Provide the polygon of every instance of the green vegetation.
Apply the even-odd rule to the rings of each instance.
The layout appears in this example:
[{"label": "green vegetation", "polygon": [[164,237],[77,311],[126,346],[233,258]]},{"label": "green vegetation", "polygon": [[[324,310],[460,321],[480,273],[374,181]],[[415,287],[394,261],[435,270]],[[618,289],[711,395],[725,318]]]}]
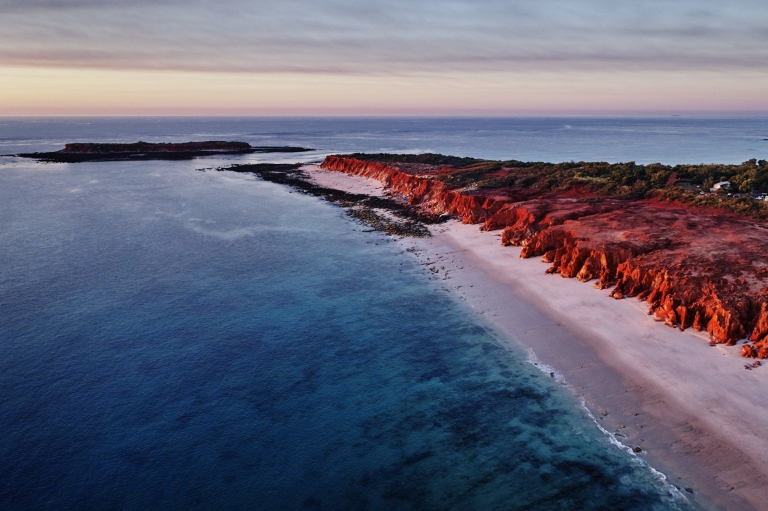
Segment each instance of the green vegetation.
[{"label": "green vegetation", "polygon": [[[456,188],[471,186],[488,190],[508,187],[525,188],[542,191],[582,191],[600,197],[627,199],[653,198],[679,201],[702,207],[715,207],[739,214],[768,220],[768,203],[754,200],[749,197],[729,197],[725,194],[699,195],[700,190],[708,192],[714,183],[727,180],[732,184],[728,192],[747,194],[754,192],[768,192],[768,161],[752,159],[738,165],[709,164],[705,165],[681,165],[671,166],[659,164],[638,165],[633,162],[613,164],[602,162],[569,162],[559,163],[508,161],[493,161],[431,154],[413,155],[379,154],[356,154],[350,156],[360,159],[385,163],[412,163],[442,165],[456,170],[436,174],[434,178]],[[690,190],[670,185],[670,178],[674,172],[677,179],[690,183]]]},{"label": "green vegetation", "polygon": [[683,202],[698,207],[706,207],[715,208],[744,216],[748,216],[768,222],[768,202],[755,200],[748,196],[735,197],[722,194],[716,194],[700,195],[697,193],[689,193],[678,187],[668,187],[664,189],[655,191],[651,196],[660,199]]}]

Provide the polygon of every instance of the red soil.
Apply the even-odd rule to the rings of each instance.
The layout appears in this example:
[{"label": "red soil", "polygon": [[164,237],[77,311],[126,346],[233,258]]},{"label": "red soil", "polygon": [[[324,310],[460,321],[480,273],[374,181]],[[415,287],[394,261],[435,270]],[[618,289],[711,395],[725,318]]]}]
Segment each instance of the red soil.
[{"label": "red soil", "polygon": [[585,281],[596,280],[595,287],[604,289],[612,286],[611,296],[617,299],[635,297],[646,302],[656,319],[683,330],[690,327],[710,334],[711,342],[732,345],[747,336],[750,342],[742,346],[741,355],[768,359],[768,253],[765,249],[768,230],[743,217],[674,203],[663,203],[646,200],[630,201],[548,193],[544,194],[527,189],[509,188],[494,190],[451,189],[433,176],[450,172],[455,169],[422,164],[385,164],[329,155],[324,162],[322,168],[378,179],[390,191],[433,212],[449,214],[471,224],[482,223],[482,230],[502,230],[502,244],[523,246],[521,257],[541,256],[551,266],[547,272]]}]

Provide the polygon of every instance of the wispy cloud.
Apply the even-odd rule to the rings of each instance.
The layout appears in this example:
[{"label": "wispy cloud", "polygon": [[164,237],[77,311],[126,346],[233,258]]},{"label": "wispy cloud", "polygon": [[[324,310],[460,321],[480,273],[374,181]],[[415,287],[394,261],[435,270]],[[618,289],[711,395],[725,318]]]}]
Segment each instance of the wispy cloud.
[{"label": "wispy cloud", "polygon": [[755,1],[724,2],[709,0],[658,1],[558,0],[523,1],[495,0],[377,0],[291,0],[273,1],[221,0],[216,2],[167,0],[126,2],[118,0],[0,0],[0,65],[263,72],[371,74],[405,74],[423,72],[467,72],[576,69],[581,70],[765,70],[768,63],[768,3]]}]

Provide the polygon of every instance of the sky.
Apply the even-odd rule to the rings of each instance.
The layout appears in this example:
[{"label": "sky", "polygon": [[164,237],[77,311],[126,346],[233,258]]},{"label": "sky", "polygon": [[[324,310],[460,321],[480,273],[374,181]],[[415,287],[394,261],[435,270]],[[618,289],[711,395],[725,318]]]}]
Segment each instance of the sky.
[{"label": "sky", "polygon": [[706,114],[768,115],[768,2],[707,0],[278,0],[0,0],[0,115],[627,115]]}]

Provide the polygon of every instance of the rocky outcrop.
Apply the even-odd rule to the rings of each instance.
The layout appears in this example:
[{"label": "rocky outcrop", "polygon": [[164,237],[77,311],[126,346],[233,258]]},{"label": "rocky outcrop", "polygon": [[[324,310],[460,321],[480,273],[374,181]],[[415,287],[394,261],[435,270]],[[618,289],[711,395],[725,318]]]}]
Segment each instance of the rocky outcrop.
[{"label": "rocky outcrop", "polygon": [[461,219],[463,223],[473,224],[483,222],[503,207],[506,203],[481,195],[452,190],[438,180],[433,179],[433,174],[413,175],[404,170],[380,163],[328,155],[322,164],[322,168],[379,180],[391,192],[407,198],[410,205],[419,205],[438,213],[448,214]]},{"label": "rocky outcrop", "polygon": [[459,218],[465,223],[482,223],[481,230],[502,230],[502,244],[522,246],[521,257],[540,257],[551,266],[545,272],[583,281],[595,281],[595,287],[602,289],[613,287],[609,295],[617,299],[633,297],[646,302],[655,319],[672,327],[708,332],[712,343],[734,344],[748,337],[740,352],[743,356],[768,359],[768,259],[765,229],[742,217],[677,204],[567,196],[552,194],[537,196],[501,190],[452,189],[437,177],[455,170],[450,168],[410,167],[335,156],[330,156],[323,163],[324,168],[377,179],[391,192],[408,199],[409,203]]}]

